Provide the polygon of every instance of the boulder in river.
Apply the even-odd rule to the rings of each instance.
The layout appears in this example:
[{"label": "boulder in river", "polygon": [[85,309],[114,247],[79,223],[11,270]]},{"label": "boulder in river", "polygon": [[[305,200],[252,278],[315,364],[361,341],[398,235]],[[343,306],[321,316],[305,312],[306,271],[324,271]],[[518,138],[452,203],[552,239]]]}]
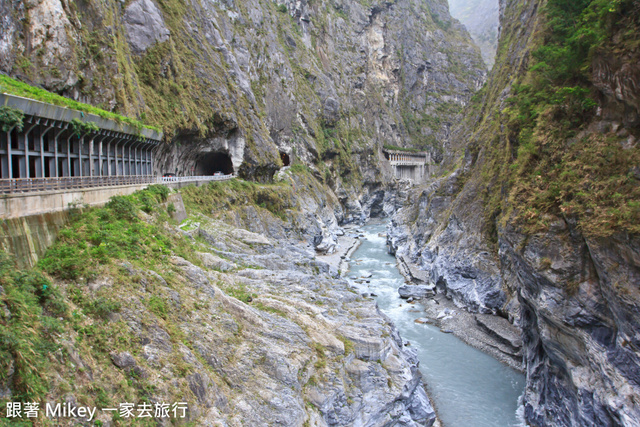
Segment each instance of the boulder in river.
[{"label": "boulder in river", "polygon": [[435,296],[435,286],[431,285],[403,285],[399,287],[398,292],[401,298],[407,299],[411,297],[415,299],[422,299],[422,298]]}]

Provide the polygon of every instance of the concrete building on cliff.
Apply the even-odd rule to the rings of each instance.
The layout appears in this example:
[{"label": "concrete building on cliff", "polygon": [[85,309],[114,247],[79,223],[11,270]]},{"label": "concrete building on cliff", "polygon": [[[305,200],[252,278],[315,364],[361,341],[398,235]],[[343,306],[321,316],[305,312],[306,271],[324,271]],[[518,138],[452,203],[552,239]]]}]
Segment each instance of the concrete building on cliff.
[{"label": "concrete building on cliff", "polygon": [[424,182],[430,173],[429,166],[432,163],[430,153],[426,152],[414,152],[395,150],[383,150],[384,156],[391,166],[397,179],[408,180],[415,184]]}]

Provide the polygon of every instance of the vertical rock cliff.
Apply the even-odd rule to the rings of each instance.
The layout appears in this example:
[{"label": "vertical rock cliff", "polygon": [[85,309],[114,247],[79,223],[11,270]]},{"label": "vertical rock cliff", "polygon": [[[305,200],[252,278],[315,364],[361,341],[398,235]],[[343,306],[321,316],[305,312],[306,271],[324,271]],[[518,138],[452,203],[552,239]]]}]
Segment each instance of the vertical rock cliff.
[{"label": "vertical rock cliff", "polygon": [[635,1],[605,2],[594,1],[570,2],[552,0],[500,2],[501,31],[496,64],[485,87],[472,102],[450,140],[439,179],[410,193],[405,207],[396,214],[389,243],[400,259],[413,266],[415,279],[433,283],[459,305],[471,311],[492,312],[509,318],[522,329],[527,385],[524,400],[526,420],[532,425],[636,425],[640,423],[639,376],[640,343],[638,339],[640,258],[637,223],[640,219],[638,169],[640,162],[638,115],[638,61],[637,38],[639,2]]}]

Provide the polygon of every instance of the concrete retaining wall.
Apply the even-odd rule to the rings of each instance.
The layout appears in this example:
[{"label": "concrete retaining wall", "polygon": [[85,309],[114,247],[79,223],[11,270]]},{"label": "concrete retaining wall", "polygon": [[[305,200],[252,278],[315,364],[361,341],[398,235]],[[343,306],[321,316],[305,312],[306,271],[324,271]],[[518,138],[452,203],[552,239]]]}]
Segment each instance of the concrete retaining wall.
[{"label": "concrete retaining wall", "polygon": [[129,195],[136,191],[146,188],[149,184],[140,184],[136,185],[131,185],[107,187],[101,187],[73,190],[60,190],[48,192],[40,192],[9,194],[0,196],[0,219],[8,219],[47,213],[63,211],[75,206],[89,205],[93,206],[105,204],[112,196],[119,195]]},{"label": "concrete retaining wall", "polygon": [[68,222],[72,213],[68,210],[45,214],[0,220],[0,249],[15,256],[19,268],[27,268],[33,266],[57,237],[59,230],[63,228]]},{"label": "concrete retaining wall", "polygon": [[[9,194],[0,196],[0,249],[15,256],[19,267],[26,268],[33,266],[57,237],[59,230],[65,226],[74,212],[69,208],[77,207],[81,208],[86,205],[97,206],[107,203],[112,196],[119,195],[128,195],[145,188],[148,184],[132,185],[94,188],[17,194]],[[180,221],[186,218],[186,211],[180,194],[172,194],[164,205],[165,209],[169,203],[173,203],[176,210],[172,215],[174,219]],[[201,186],[212,181],[192,181],[186,182],[165,183],[168,187],[176,189],[191,185]]]}]

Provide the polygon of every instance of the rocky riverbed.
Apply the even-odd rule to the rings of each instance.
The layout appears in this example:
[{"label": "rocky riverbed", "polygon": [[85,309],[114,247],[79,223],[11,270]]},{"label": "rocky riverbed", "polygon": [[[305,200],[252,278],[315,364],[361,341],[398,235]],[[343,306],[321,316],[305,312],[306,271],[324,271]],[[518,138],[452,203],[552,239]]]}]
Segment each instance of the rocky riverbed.
[{"label": "rocky riverbed", "polygon": [[342,276],[348,270],[350,257],[360,245],[362,237],[360,237],[361,233],[358,232],[359,228],[353,225],[348,225],[344,227],[343,226],[341,235],[336,238],[336,243],[335,250],[332,254],[321,253],[317,254],[317,258],[325,262]]},{"label": "rocky riverbed", "polygon": [[[286,425],[299,425],[307,419],[318,425],[388,425],[399,422],[409,425],[430,425],[435,417],[421,382],[415,353],[403,347],[397,331],[388,319],[378,311],[373,301],[361,297],[351,289],[348,283],[336,274],[336,262],[354,247],[356,240],[348,234],[340,239],[337,253],[324,257],[316,257],[314,252],[289,241],[277,240],[215,222],[201,222],[186,233],[202,237],[211,244],[209,252],[201,254],[206,270],[178,260],[186,276],[196,288],[206,288],[215,282],[211,305],[227,312],[228,321],[237,324],[243,338],[240,346],[220,347],[215,344],[220,333],[212,333],[209,326],[201,325],[201,315],[187,321],[197,339],[196,347],[213,368],[224,374],[237,393],[228,407],[238,409],[243,422],[258,425],[280,422]],[[224,287],[246,288],[246,295],[232,296],[234,292],[225,293]],[[214,271],[221,266],[219,259],[231,264],[232,270],[226,272]],[[209,353],[215,345],[215,355]]]},{"label": "rocky riverbed", "polygon": [[[374,297],[379,307],[394,323],[402,336],[404,345],[417,351],[420,362],[420,369],[425,379],[429,395],[442,423],[451,427],[472,425],[486,427],[509,426],[519,423],[520,399],[523,392],[524,376],[506,365],[515,366],[521,371],[521,364],[516,364],[512,358],[500,350],[511,344],[518,347],[518,335],[508,334],[501,323],[493,322],[503,320],[490,315],[476,319],[471,315],[467,315],[444,297],[439,305],[438,297],[418,298],[418,293],[408,297],[405,292],[432,288],[427,285],[407,284],[405,279],[395,267],[394,258],[388,254],[385,246],[384,223],[373,221],[363,228],[365,238],[357,251],[353,254],[348,278],[362,295]],[[453,335],[454,329],[456,335],[464,335],[466,342]],[[478,327],[484,327],[482,334]]]},{"label": "rocky riverbed", "polygon": [[[406,299],[408,303],[416,305],[417,309],[424,312],[422,322],[436,325],[444,331],[454,334],[465,342],[517,370],[523,373],[521,330],[506,319],[492,314],[488,309],[478,310],[486,299],[482,292],[482,280],[477,282],[466,273],[455,266],[440,266],[440,270],[460,279],[458,282],[451,280],[439,286],[432,280],[433,273],[429,274],[422,265],[415,261],[414,250],[404,227],[391,222],[387,242],[390,252],[395,253],[399,270],[406,280],[406,284],[399,289],[400,296]],[[469,282],[480,283],[475,287],[466,286]],[[461,283],[459,290],[455,287],[455,283]],[[494,292],[491,288],[486,292]],[[453,289],[448,285],[453,284]]]},{"label": "rocky riverbed", "polygon": [[432,297],[410,302],[424,317],[417,319],[416,322],[432,324],[438,327],[444,332],[453,334],[468,344],[488,354],[520,372],[524,372],[522,360],[522,342],[520,330],[501,317],[478,313],[471,313],[457,306],[441,293]]}]

